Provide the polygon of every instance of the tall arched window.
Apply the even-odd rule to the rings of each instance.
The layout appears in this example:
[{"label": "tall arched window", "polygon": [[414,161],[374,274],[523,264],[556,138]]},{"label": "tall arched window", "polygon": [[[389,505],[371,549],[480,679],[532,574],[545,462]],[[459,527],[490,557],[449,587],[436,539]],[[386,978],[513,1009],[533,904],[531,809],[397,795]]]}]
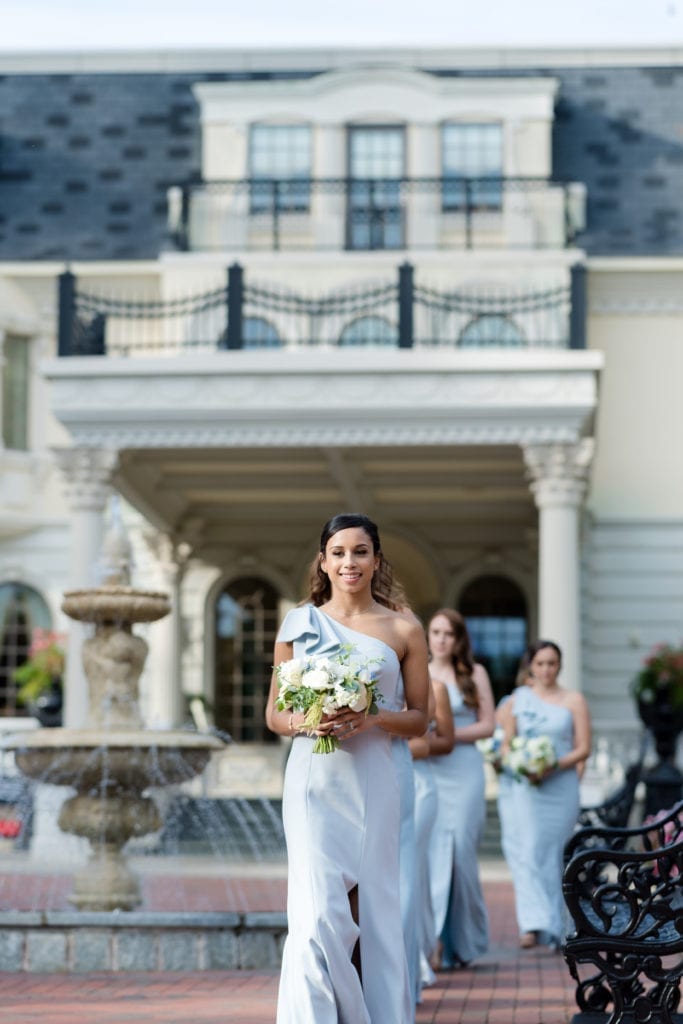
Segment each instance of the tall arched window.
[{"label": "tall arched window", "polygon": [[486,667],[490,676],[496,700],[511,692],[514,686],[520,660],[526,648],[528,631],[526,600],[521,590],[512,580],[503,576],[485,575],[474,580],[464,589],[457,607],[466,620],[476,659]]},{"label": "tall arched window", "polygon": [[524,345],[524,338],[516,324],[505,316],[501,315],[485,314],[472,319],[465,327],[459,336],[458,343],[459,347],[483,347],[490,346],[513,347],[520,347]]},{"label": "tall arched window", "polygon": [[14,671],[28,659],[33,633],[36,628],[49,630],[51,626],[51,616],[47,604],[37,591],[18,582],[0,584],[0,715],[9,716],[17,714],[17,685],[14,680]]},{"label": "tall arched window", "polygon": [[214,714],[216,726],[240,742],[275,742],[278,738],[265,727],[264,713],[272,672],[273,648],[278,626],[279,595],[273,586],[263,579],[252,577],[242,577],[228,584],[217,598],[215,610],[216,649],[215,701]]}]

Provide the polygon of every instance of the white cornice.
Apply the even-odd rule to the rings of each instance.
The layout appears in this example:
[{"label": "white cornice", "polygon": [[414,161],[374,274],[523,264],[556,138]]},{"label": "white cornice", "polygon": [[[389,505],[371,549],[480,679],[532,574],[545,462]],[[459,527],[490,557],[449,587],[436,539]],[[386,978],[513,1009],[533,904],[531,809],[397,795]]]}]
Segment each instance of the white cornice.
[{"label": "white cornice", "polygon": [[190,73],[270,71],[318,71],[362,65],[405,65],[429,70],[516,69],[526,68],[676,66],[683,64],[683,47],[664,45],[640,47],[486,47],[350,48],[318,47],[294,48],[177,49],[159,50],[132,49],[126,50],[55,52],[46,51],[0,52],[0,74],[136,73]]},{"label": "white cornice", "polygon": [[431,352],[355,353],[320,351],[299,353],[221,353],[198,359],[110,360],[103,358],[53,360],[43,366],[51,383],[52,411],[77,444],[101,446],[113,449],[161,447],[274,447],[342,445],[403,445],[568,443],[576,441],[586,428],[597,405],[597,374],[603,363],[599,352],[535,352],[517,353]]},{"label": "white cornice", "polygon": [[265,119],[296,117],[318,123],[347,123],[354,121],[397,119],[414,123],[434,123],[450,117],[478,115],[506,118],[521,117],[550,119],[558,82],[552,77],[521,77],[517,79],[489,77],[438,77],[405,65],[382,64],[336,68],[310,78],[294,80],[201,82],[192,87],[200,104],[203,123],[228,122],[234,125]]}]

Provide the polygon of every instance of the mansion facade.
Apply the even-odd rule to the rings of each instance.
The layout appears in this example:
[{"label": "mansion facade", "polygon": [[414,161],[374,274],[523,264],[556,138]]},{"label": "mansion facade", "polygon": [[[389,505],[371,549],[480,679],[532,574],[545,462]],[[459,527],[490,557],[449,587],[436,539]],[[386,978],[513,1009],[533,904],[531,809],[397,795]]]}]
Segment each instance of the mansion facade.
[{"label": "mansion facade", "polygon": [[285,611],[305,595],[307,574],[323,522],[339,511],[364,511],[379,523],[385,551],[422,619],[444,604],[461,610],[499,697],[510,690],[525,643],[540,634],[561,644],[564,683],[585,692],[597,733],[621,762],[635,758],[640,728],[629,684],[652,645],[683,639],[683,130],[683,51],[473,51],[400,49],[30,56],[0,54],[0,324],[3,430],[0,451],[0,717],[22,715],[12,671],[24,660],[35,627],[68,634],[64,723],[77,728],[85,718],[87,694],[78,652],[84,629],[59,611],[64,589],[95,585],[102,577],[102,544],[117,494],[134,551],[133,582],[172,595],[172,615],[143,629],[151,650],[142,683],[143,714],[150,728],[181,725],[198,705],[235,741],[213,774],[217,792],[278,794],[285,749],[262,722],[275,634]]}]

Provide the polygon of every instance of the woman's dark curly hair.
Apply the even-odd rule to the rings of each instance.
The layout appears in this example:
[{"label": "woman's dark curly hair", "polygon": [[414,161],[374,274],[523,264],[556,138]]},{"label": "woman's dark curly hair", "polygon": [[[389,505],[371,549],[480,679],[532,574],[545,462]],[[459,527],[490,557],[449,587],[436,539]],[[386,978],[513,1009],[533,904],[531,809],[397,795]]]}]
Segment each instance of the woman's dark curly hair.
[{"label": "woman's dark curly hair", "polygon": [[408,603],[402,586],[395,580],[392,567],[382,553],[379,532],[376,524],[365,515],[357,513],[342,513],[331,518],[324,526],[321,533],[319,550],[310,567],[309,596],[306,600],[318,607],[330,600],[332,591],[328,575],[322,570],[321,560],[325,553],[328,542],[339,531],[351,528],[360,528],[367,534],[372,544],[374,554],[379,557],[379,565],[373,576],[371,588],[372,596],[377,602],[394,611],[407,610]]},{"label": "woman's dark curly hair", "polygon": [[442,616],[447,619],[454,633],[455,641],[452,662],[457,684],[462,694],[465,705],[471,708],[479,708],[479,698],[477,688],[473,678],[474,662],[470,638],[464,618],[455,610],[448,608],[441,608],[430,617],[430,624],[437,616]]}]

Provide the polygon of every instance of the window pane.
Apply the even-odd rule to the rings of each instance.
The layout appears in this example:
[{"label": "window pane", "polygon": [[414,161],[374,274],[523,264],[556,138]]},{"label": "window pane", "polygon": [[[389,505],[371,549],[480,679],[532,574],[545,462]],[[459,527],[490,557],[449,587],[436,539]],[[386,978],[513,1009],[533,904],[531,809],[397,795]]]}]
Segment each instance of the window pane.
[{"label": "window pane", "polygon": [[442,202],[445,210],[461,209],[469,201],[470,207],[497,209],[502,205],[502,188],[500,180],[469,182],[469,198],[462,179],[491,177],[499,180],[503,175],[503,145],[502,126],[498,124],[461,124],[449,123],[442,126],[442,176],[448,180],[444,182]]},{"label": "window pane", "polygon": [[523,336],[515,324],[506,317],[498,315],[483,315],[470,321],[461,333],[457,343],[461,347],[481,347],[488,346],[519,347],[524,344]]},{"label": "window pane", "polygon": [[272,671],[272,652],[278,626],[278,595],[272,586],[262,579],[247,577],[232,581],[218,597],[216,604],[216,647],[215,720],[218,728],[230,733],[234,740],[244,742],[277,742],[277,737],[267,729],[264,719],[264,712]]},{"label": "window pane", "polygon": [[8,335],[4,343],[3,394],[3,407],[2,411],[3,441],[6,448],[20,450],[28,450],[28,403],[29,381],[29,342],[24,338]]},{"label": "window pane", "polygon": [[396,347],[398,342],[398,330],[382,317],[369,316],[356,319],[343,330],[339,340],[340,346],[360,346],[377,345],[391,347]]},{"label": "window pane", "polygon": [[282,344],[276,328],[266,319],[259,317],[248,317],[243,322],[242,339],[244,349],[265,348],[278,348]]},{"label": "window pane", "polygon": [[27,660],[35,629],[51,629],[51,616],[47,605],[39,593],[20,583],[8,583],[0,585],[0,715],[11,715],[17,712],[17,693],[18,685],[14,679],[14,671]]},{"label": "window pane", "polygon": [[253,184],[251,190],[251,211],[256,213],[276,210],[307,212],[310,203],[311,145],[309,126],[304,125],[252,125],[250,131],[250,178],[263,180],[263,184]]},{"label": "window pane", "polygon": [[404,132],[402,127],[352,127],[349,131],[349,172],[352,180],[348,200],[347,238],[350,249],[400,249],[404,243],[404,220],[401,199],[401,179],[404,174]]}]

